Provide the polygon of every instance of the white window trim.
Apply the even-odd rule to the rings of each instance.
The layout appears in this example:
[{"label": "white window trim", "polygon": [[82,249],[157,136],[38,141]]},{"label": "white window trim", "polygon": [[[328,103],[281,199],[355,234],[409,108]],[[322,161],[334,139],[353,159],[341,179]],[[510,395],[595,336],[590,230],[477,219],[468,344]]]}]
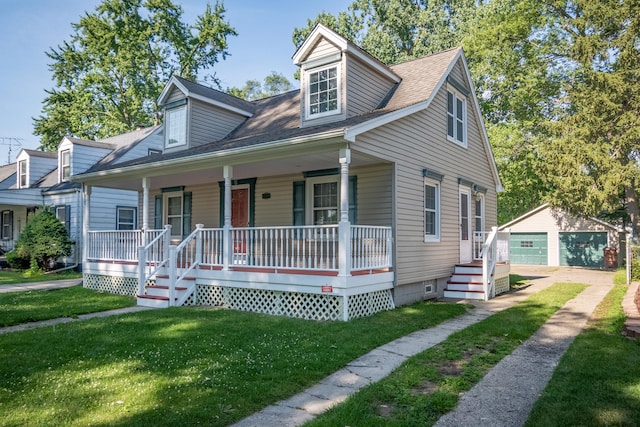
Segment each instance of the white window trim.
[{"label": "white window trim", "polygon": [[[188,138],[189,131],[188,126],[188,115],[187,104],[181,106],[165,110],[165,127],[164,131],[165,137],[165,148],[172,148],[186,146],[188,143],[189,136]],[[173,113],[175,113],[184,109],[184,119],[185,137],[183,143],[177,143],[169,144],[169,127],[171,123],[170,116]]]},{"label": "white window trim", "polygon": [[[342,77],[341,62],[337,62],[328,65],[312,69],[305,70],[306,87],[305,88],[305,120],[309,120],[341,114],[342,110]],[[316,73],[336,67],[337,93],[337,109],[321,113],[310,114],[310,74]]]},{"label": "white window trim", "polygon": [[[60,150],[60,168],[59,166],[60,174],[60,182],[64,181],[68,181],[71,175],[71,153],[70,149]],[[64,156],[65,152],[68,156],[68,163],[66,166],[68,169],[68,176],[64,177],[64,170],[65,166],[64,161]]]},{"label": "white window trim", "polygon": [[[340,191],[341,187],[340,182],[340,175],[328,175],[326,176],[307,178],[305,183],[306,185],[306,202],[305,200],[306,205],[305,210],[306,214],[305,223],[309,225],[314,225],[314,210],[313,203],[314,195],[313,188],[314,184],[330,183],[334,182],[337,183],[337,214],[338,222],[341,214],[340,207],[341,198]],[[328,225],[336,225],[334,224],[325,224]]]},{"label": "white window trim", "polygon": [[[476,210],[474,213],[474,226],[476,226],[477,219],[480,218],[481,224],[481,229],[475,229],[476,232],[485,232],[485,199],[483,194],[479,193],[474,198],[474,210]],[[475,204],[476,202],[480,202],[480,209],[481,211],[479,215],[477,211]]]},{"label": "white window trim", "polygon": [[[468,146],[467,139],[467,97],[462,94],[451,85],[447,85],[447,98],[446,102],[447,130],[446,129],[447,136],[447,140],[465,148]],[[457,139],[457,124],[458,118],[455,114],[455,112],[457,109],[457,99],[463,101],[463,105],[462,118],[463,129],[462,142]],[[453,114],[454,122],[453,130],[454,136],[449,135],[448,128],[448,120],[450,115],[448,108],[448,92],[454,95],[454,116]]]},{"label": "white window trim", "polygon": [[[28,188],[29,186],[29,163],[24,159],[18,161],[18,166],[17,164],[18,172],[18,179],[17,183],[18,188]],[[22,175],[21,167],[24,163],[24,174],[23,174]],[[22,176],[24,175],[25,178],[24,181],[24,185],[22,182]]]},{"label": "white window trim", "polygon": [[[440,242],[441,236],[441,182],[437,180],[424,177],[422,193],[423,191],[423,216],[422,220],[424,229],[424,242]],[[435,213],[435,229],[435,235],[427,234],[426,225],[426,213],[427,211],[425,193],[425,189],[423,188],[427,186],[435,187],[435,196],[436,200]]]},{"label": "white window trim", "polygon": [[184,217],[184,195],[183,191],[176,191],[174,192],[169,192],[163,193],[163,216],[162,216],[164,224],[169,224],[169,214],[168,216],[169,203],[168,202],[169,198],[180,197],[180,211],[181,225],[180,230],[175,230],[172,226],[171,233],[171,238],[178,238],[182,239],[183,232],[182,232]]}]

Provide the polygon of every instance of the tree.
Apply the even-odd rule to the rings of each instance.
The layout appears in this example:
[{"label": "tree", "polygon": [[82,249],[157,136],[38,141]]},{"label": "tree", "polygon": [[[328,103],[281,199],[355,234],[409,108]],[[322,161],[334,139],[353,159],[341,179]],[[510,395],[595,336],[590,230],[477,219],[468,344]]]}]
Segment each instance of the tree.
[{"label": "tree", "polygon": [[249,101],[264,98],[286,92],[291,90],[292,86],[291,82],[283,75],[273,70],[268,76],[266,76],[262,84],[257,80],[248,80],[242,88],[233,87],[227,88],[226,92],[232,95]]},{"label": "tree", "polygon": [[[161,110],[155,102],[172,73],[194,80],[200,71],[211,70],[220,59],[225,59],[228,54],[227,38],[237,33],[224,19],[225,8],[221,3],[208,4],[203,14],[198,16],[192,26],[182,22],[182,8],[169,0],[104,0],[92,13],[85,13],[77,24],[72,24],[73,33],[70,39],[46,54],[53,61],[50,66],[55,84],[54,88],[46,91],[42,113],[38,118],[34,118],[34,134],[41,137],[40,149],[55,150],[63,136],[70,135],[90,140],[103,138],[134,130],[137,126],[157,124],[161,119]],[[218,83],[215,74],[206,77]]]},{"label": "tree", "polygon": [[564,83],[565,98],[558,113],[558,119],[548,124],[552,138],[543,146],[547,177],[553,189],[550,198],[551,202],[583,215],[598,215],[604,211],[613,212],[625,209],[637,236],[640,219],[638,207],[638,186],[640,182],[640,46],[640,3],[636,0],[594,2],[582,0],[570,1],[550,1],[549,6],[558,17],[558,26],[564,30],[558,43],[559,51],[571,65],[571,78]]},{"label": "tree", "polygon": [[68,232],[65,227],[50,208],[44,208],[29,221],[20,235],[14,250],[8,258],[12,267],[22,269],[29,265],[33,269],[47,270],[51,268],[59,257],[71,255],[71,242]]}]

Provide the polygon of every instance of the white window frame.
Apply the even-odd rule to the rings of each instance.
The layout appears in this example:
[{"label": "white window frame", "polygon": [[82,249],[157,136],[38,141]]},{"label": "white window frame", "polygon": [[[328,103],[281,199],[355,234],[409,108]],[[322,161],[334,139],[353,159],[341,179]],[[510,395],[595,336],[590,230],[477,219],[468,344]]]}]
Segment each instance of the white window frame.
[{"label": "white window frame", "polygon": [[[424,178],[423,189],[423,203],[424,211],[423,215],[424,237],[424,242],[440,242],[441,230],[441,183],[440,181],[428,178]],[[435,207],[431,208],[427,207],[426,192],[426,188],[427,186],[435,188]],[[426,227],[427,217],[427,213],[433,213],[435,222],[435,234],[429,234]]]},{"label": "white window frame", "polygon": [[[55,205],[54,207],[54,211],[57,219],[63,224],[70,234],[70,230],[71,226],[70,221],[68,223],[67,220],[68,215],[70,219],[70,205]],[[66,214],[69,213],[69,215]]]},{"label": "white window frame", "polygon": [[[137,227],[137,207],[121,206],[116,206],[116,230],[135,230]],[[132,222],[123,222],[121,219],[121,211],[132,211]],[[122,228],[123,225],[130,225],[132,228]]]},{"label": "white window frame", "polygon": [[[447,86],[447,98],[446,102],[447,106],[447,139],[452,142],[463,147],[467,148],[467,98],[451,86]],[[457,111],[458,101],[462,102],[462,108],[461,117],[459,116]],[[453,98],[453,112],[449,110],[449,98],[450,94]],[[460,140],[459,137],[458,124],[462,124],[462,135]],[[449,132],[449,121],[453,120],[453,126],[452,133]]]},{"label": "white window frame", "polygon": [[180,229],[176,230],[173,226],[171,232],[171,238],[178,238],[182,239],[183,232],[184,212],[184,195],[182,191],[178,191],[176,192],[169,192],[163,193],[163,218],[164,224],[170,224],[169,217],[169,199],[179,197],[180,199],[180,214],[172,215],[171,214],[171,218],[180,218]]},{"label": "white window frame", "polygon": [[[484,196],[482,193],[479,193],[474,196],[474,226],[476,232],[485,232],[485,212],[484,214],[485,209]],[[478,228],[478,222],[480,222],[480,228]],[[480,210],[480,212],[477,211]]]},{"label": "white window frame", "polygon": [[[306,74],[305,119],[314,119],[329,116],[341,114],[341,90],[342,84],[341,67],[341,63],[337,62],[329,65],[308,70],[306,70]],[[311,75],[320,73],[334,68],[336,69],[336,109],[323,112],[311,113]]]},{"label": "white window frame", "polygon": [[12,222],[13,212],[10,210],[3,210],[1,213],[1,221],[0,219],[1,224],[0,239],[3,240],[13,240],[13,220]]},{"label": "white window frame", "polygon": [[28,164],[27,160],[22,160],[18,161],[18,188],[28,188]]},{"label": "white window frame", "polygon": [[[181,106],[165,110],[165,148],[171,148],[178,147],[187,145],[188,133],[188,123],[187,116],[188,118],[187,104]],[[176,140],[176,142],[171,143],[171,138],[172,123],[176,121],[181,122],[184,130],[183,140]],[[183,114],[185,118],[178,120],[174,117],[178,113]]]},{"label": "white window frame", "polygon": [[[336,183],[337,190],[336,199],[336,210],[337,214],[335,223],[325,224],[317,224],[320,225],[334,225],[339,223],[341,214],[340,207],[341,200],[340,189],[341,188],[339,175],[330,175],[326,176],[316,177],[306,179],[306,224],[313,225],[318,225],[314,223],[314,214],[316,209],[314,207],[314,184]],[[324,207],[317,210],[326,210],[331,208]]]},{"label": "white window frame", "polygon": [[[71,154],[69,149],[65,149],[60,152],[60,181],[68,181],[70,177],[71,173]],[[66,164],[65,162],[66,159]]]}]

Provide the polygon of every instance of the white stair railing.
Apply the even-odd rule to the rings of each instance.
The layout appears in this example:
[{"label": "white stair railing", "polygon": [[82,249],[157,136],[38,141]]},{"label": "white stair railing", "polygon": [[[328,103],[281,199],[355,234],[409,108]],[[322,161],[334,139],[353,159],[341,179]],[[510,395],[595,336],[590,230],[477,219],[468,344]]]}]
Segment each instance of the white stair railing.
[{"label": "white stair railing", "polygon": [[164,229],[160,232],[153,230],[143,232],[145,241],[149,237],[149,242],[143,245],[138,248],[138,295],[144,295],[145,291],[145,283],[155,275],[159,269],[167,265],[168,261],[170,240],[171,238],[171,225],[166,225]]},{"label": "white stair railing", "polygon": [[482,251],[480,255],[483,265],[482,269],[483,273],[483,288],[485,301],[491,298],[495,297],[495,272],[497,260],[497,251],[498,231],[498,227],[492,227],[492,230],[489,234],[486,241],[483,245]]},{"label": "white stair railing", "polygon": [[196,229],[177,246],[169,246],[169,263],[168,267],[169,271],[169,305],[182,305],[193,292],[195,285],[188,286],[187,292],[183,293],[179,301],[175,302],[175,290],[184,279],[194,270],[199,266],[202,260],[202,237],[201,232],[203,228],[203,224],[197,224]]}]

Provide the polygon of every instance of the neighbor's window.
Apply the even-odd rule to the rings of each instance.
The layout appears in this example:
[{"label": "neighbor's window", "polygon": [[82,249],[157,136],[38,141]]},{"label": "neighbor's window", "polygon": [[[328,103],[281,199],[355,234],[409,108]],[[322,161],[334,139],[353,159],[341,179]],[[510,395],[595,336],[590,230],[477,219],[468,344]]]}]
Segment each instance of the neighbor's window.
[{"label": "neighbor's window", "polygon": [[1,240],[11,240],[13,237],[13,211],[7,210],[1,212]]},{"label": "neighbor's window", "polygon": [[309,82],[308,91],[308,104],[307,111],[309,117],[316,117],[324,115],[338,113],[340,112],[339,97],[339,89],[338,66],[334,66],[308,73]]},{"label": "neighbor's window", "polygon": [[449,89],[447,93],[447,131],[448,139],[460,145],[465,146],[467,145],[466,136],[466,99],[456,91]]},{"label": "neighbor's window", "polygon": [[181,107],[166,110],[165,117],[166,143],[166,147],[172,147],[184,145],[186,144],[187,130],[187,110],[186,105]]},{"label": "neighbor's window", "polygon": [[133,207],[117,207],[117,230],[134,230],[136,227],[136,217],[137,209]]},{"label": "neighbor's window", "polygon": [[57,218],[64,224],[66,229],[67,229],[67,232],[70,232],[70,205],[59,205],[55,206],[55,213]]},{"label": "neighbor's window", "polygon": [[61,153],[60,165],[61,171],[61,180],[68,180],[70,176],[70,150],[63,150]]},{"label": "neighbor's window", "polygon": [[440,237],[440,183],[429,179],[425,179],[424,186],[424,213],[425,235],[425,241],[439,241]]},{"label": "neighbor's window", "polygon": [[18,167],[19,183],[18,181],[19,188],[25,188],[28,186],[27,179],[27,162],[26,160],[22,160],[18,162]]}]

